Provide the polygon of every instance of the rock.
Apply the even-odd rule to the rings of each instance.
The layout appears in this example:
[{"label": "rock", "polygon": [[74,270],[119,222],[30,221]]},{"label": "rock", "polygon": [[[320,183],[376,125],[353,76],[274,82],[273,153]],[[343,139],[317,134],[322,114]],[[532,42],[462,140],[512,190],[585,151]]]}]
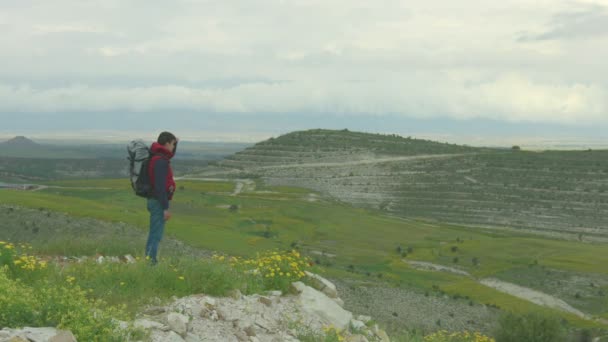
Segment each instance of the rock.
[{"label": "rock", "polygon": [[8,342],[30,342],[29,340],[23,337],[19,336],[14,336],[9,339],[8,338]]},{"label": "rock", "polygon": [[184,339],[180,335],[173,331],[170,331],[167,335],[163,340],[163,342],[184,342]]},{"label": "rock", "polygon": [[269,296],[278,297],[282,296],[282,292],[280,291],[268,291],[267,294]]},{"label": "rock", "polygon": [[201,317],[201,314],[204,309],[201,304],[194,302],[186,312],[195,317]]},{"label": "rock", "polygon": [[344,307],[344,301],[340,298],[331,298],[335,303],[342,307]]},{"label": "rock", "polygon": [[345,342],[369,342],[369,341],[365,336],[356,334],[358,335],[353,335],[346,337]]},{"label": "rock", "polygon": [[25,337],[27,341],[36,342],[46,342],[48,341],[59,333],[57,329],[49,327],[36,328],[28,327],[24,327],[18,335]]},{"label": "rock", "polygon": [[382,330],[378,330],[380,331],[376,332],[376,336],[380,339],[381,342],[390,342],[390,339],[387,334]]},{"label": "rock", "polygon": [[271,306],[273,302],[272,301],[270,298],[264,296],[260,296],[259,299],[259,301],[267,306]]},{"label": "rock", "polygon": [[235,334],[238,340],[244,342],[249,341],[249,337],[245,332],[241,331],[237,331]]},{"label": "rock", "polygon": [[126,263],[131,264],[136,263],[136,260],[132,255],[128,254],[124,256]]},{"label": "rock", "polygon": [[166,307],[154,306],[152,307],[146,308],[143,312],[144,314],[149,315],[157,315],[166,312]]},{"label": "rock", "polygon": [[367,322],[371,321],[371,317],[369,316],[362,315],[358,315],[357,318],[359,320],[365,323],[369,323]]},{"label": "rock", "polygon": [[107,257],[108,261],[114,263],[119,263],[120,261],[120,259],[119,258],[115,256],[110,256],[112,257]]},{"label": "rock", "polygon": [[316,274],[312,273],[308,271],[305,271],[305,274],[309,277],[314,288],[324,293],[331,298],[338,298],[338,293],[335,285],[329,281],[322,277]]},{"label": "rock", "polygon": [[252,342],[260,342],[258,338],[254,336],[250,336],[249,341]]},{"label": "rock", "polygon": [[351,327],[356,330],[358,330],[362,329],[366,327],[365,325],[366,324],[361,321],[354,319],[352,319],[350,323]]},{"label": "rock", "polygon": [[134,321],[134,327],[139,328],[145,329],[146,330],[155,329],[165,331],[169,330],[171,329],[167,326],[158,322],[146,319],[138,319]]},{"label": "rock", "polygon": [[295,294],[299,294],[303,292],[306,287],[307,286],[303,283],[299,281],[298,282],[294,282],[291,284],[290,291]]},{"label": "rock", "polygon": [[97,256],[96,262],[99,264],[103,264],[105,260],[104,256],[99,256],[98,258]]},{"label": "rock", "polygon": [[188,329],[189,318],[187,316],[177,313],[172,312],[168,314],[167,319],[168,324],[173,331],[177,333],[181,336],[186,336]]},{"label": "rock", "polygon": [[128,329],[129,327],[129,323],[124,321],[118,320],[113,318],[112,321],[113,323],[117,325],[119,329],[124,330]]},{"label": "rock", "polygon": [[220,308],[215,309],[217,310],[213,310],[216,312],[218,319],[219,320],[229,320],[228,318],[228,314],[222,309]]},{"label": "rock", "polygon": [[299,301],[302,309],[310,314],[316,315],[324,320],[328,323],[342,330],[347,328],[352,318],[352,313],[345,310],[325,295],[325,294],[305,285],[299,296]]},{"label": "rock", "polygon": [[212,309],[216,308],[217,302],[215,298],[205,296],[201,301],[201,304],[206,307]]},{"label": "rock", "polygon": [[243,296],[240,290],[236,289],[234,289],[228,292],[228,297],[229,297],[236,300],[240,300]]},{"label": "rock", "polygon": [[49,340],[48,342],[77,342],[76,338],[75,337],[72,333],[71,331],[59,331],[59,333],[50,339]]},{"label": "rock", "polygon": [[244,331],[247,335],[251,337],[252,336],[256,336],[256,332],[254,327],[250,325],[244,329]]},{"label": "rock", "polygon": [[198,336],[191,333],[188,333],[185,338],[185,341],[188,342],[200,342],[201,340],[202,339]]}]

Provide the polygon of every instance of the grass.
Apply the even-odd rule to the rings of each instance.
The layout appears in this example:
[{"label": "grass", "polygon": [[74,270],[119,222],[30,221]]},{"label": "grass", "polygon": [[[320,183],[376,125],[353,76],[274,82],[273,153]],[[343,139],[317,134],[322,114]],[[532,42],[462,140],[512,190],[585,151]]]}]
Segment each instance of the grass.
[{"label": "grass", "polygon": [[[223,182],[180,181],[171,209],[174,215],[167,225],[166,233],[193,246],[244,257],[251,257],[263,250],[288,249],[294,245],[306,253],[317,251],[334,254],[334,258],[310,256],[325,265],[328,273],[341,272],[352,266],[359,276],[383,274],[383,281],[407,284],[422,291],[438,286],[447,293],[465,295],[480,303],[493,303],[508,311],[528,312],[549,310],[482,286],[471,280],[449,274],[414,270],[406,265],[395,247],[412,248],[406,259],[427,261],[453,266],[453,257],[459,257],[457,266],[479,278],[491,276],[534,263],[561,270],[591,273],[606,277],[608,272],[604,266],[608,261],[608,253],[603,245],[558,240],[508,232],[486,231],[451,225],[428,225],[421,221],[393,218],[374,211],[355,208],[325,199],[314,202],[307,201],[309,192],[299,189],[268,187],[264,189],[272,192],[246,192],[236,196],[230,196],[235,184]],[[125,222],[146,229],[148,221],[143,199],[134,196],[126,180],[88,180],[82,181],[57,182],[52,184],[71,188],[52,188],[36,192],[0,190],[0,202],[63,212],[80,217],[91,217],[114,222]],[[577,325],[586,326],[590,324],[568,314],[558,313],[564,318]],[[231,205],[239,206],[235,212],[226,208]],[[100,189],[74,189],[77,187],[88,187]],[[472,262],[473,257],[479,261],[476,266]],[[605,309],[597,315],[608,315]],[[456,252],[451,251],[453,246],[459,247]]]}]

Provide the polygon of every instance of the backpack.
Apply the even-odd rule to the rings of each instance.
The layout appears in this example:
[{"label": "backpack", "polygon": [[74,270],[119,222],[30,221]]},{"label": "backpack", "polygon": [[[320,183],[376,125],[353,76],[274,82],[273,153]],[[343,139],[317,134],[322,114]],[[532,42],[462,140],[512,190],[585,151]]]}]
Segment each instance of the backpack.
[{"label": "backpack", "polygon": [[147,144],[142,140],[138,139],[130,142],[127,146],[130,179],[131,185],[136,195],[141,197],[148,198],[153,197],[154,194],[148,171],[148,166],[153,154],[151,152]]}]

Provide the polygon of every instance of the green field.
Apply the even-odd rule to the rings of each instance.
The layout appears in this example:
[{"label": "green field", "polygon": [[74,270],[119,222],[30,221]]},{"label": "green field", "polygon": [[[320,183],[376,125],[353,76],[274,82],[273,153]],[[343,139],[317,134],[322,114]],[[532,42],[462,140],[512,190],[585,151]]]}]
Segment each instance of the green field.
[{"label": "green field", "polygon": [[[481,285],[473,279],[448,273],[415,270],[406,264],[402,259],[422,261],[457,267],[470,273],[476,278],[495,277],[516,283],[524,273],[549,271],[583,275],[600,279],[598,291],[586,293],[586,300],[564,300],[573,306],[595,317],[608,317],[608,301],[601,292],[608,292],[608,286],[603,281],[608,278],[608,252],[604,245],[543,238],[529,235],[445,225],[431,225],[426,222],[389,217],[381,212],[359,209],[321,197],[316,201],[310,201],[309,191],[298,188],[279,187],[267,187],[262,191],[243,192],[236,196],[231,195],[235,185],[230,182],[180,181],[172,207],[173,217],[167,226],[166,233],[193,246],[238,256],[252,256],[261,251],[296,247],[324,266],[328,276],[375,279],[396,286],[404,286],[417,290],[467,297],[478,303],[498,305],[502,309],[517,312],[546,311],[550,310]],[[52,182],[46,190],[31,192],[0,189],[0,203],[63,212],[76,217],[91,217],[114,222],[124,222],[146,229],[148,219],[143,199],[134,196],[127,181],[118,179]],[[598,324],[590,320],[583,320],[571,314],[559,314],[579,326],[594,326]],[[336,257],[319,256],[319,252]],[[529,281],[525,286],[534,287]],[[404,255],[397,252],[399,246]]]}]

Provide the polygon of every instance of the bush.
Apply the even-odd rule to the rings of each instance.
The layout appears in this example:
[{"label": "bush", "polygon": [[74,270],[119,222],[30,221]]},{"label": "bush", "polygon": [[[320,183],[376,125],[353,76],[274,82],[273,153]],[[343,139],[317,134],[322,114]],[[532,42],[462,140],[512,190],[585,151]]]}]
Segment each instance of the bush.
[{"label": "bush", "polygon": [[264,290],[280,290],[284,292],[288,291],[292,282],[300,280],[305,276],[304,271],[310,268],[310,260],[306,257],[302,256],[298,251],[294,250],[288,252],[267,251],[261,254],[258,254],[256,258],[248,258],[232,257],[228,258],[216,255],[212,258],[216,261],[223,261],[228,262],[231,268],[244,275],[248,283],[247,293]]},{"label": "bush", "polygon": [[78,340],[89,341],[120,341],[125,339],[127,332],[119,330],[113,318],[126,319],[126,315],[122,309],[106,305],[104,301],[88,299],[86,292],[77,286],[68,285],[59,285],[46,282],[32,286],[28,286],[17,280],[10,279],[8,275],[8,266],[4,266],[0,271],[0,326],[7,327],[36,326],[51,326],[72,331]]},{"label": "bush", "polygon": [[532,342],[555,342],[566,341],[566,332],[559,318],[551,316],[545,316],[534,313],[523,315],[519,315],[508,313],[500,317],[499,321],[499,325],[495,335],[496,337],[496,342],[519,342],[523,341]]},{"label": "bush", "polygon": [[493,342],[495,340],[478,332],[470,332],[466,331],[460,332],[452,332],[452,333],[442,330],[429,335],[424,336],[424,342]]}]

